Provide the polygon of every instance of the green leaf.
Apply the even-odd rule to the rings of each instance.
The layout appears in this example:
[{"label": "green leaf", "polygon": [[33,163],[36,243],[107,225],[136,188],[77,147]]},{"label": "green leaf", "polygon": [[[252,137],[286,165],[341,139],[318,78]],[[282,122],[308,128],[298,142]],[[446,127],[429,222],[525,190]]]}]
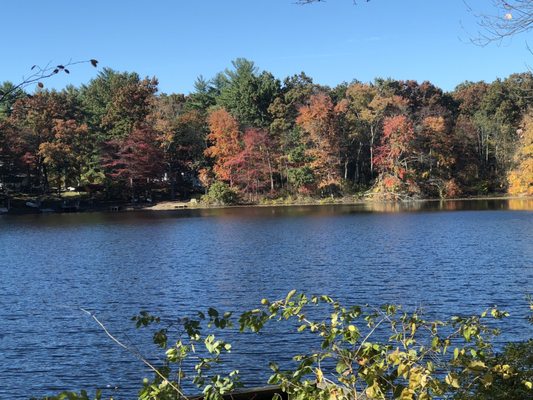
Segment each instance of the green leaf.
[{"label": "green leaf", "polygon": [[339,360],[336,366],[336,371],[338,374],[342,374],[344,371],[348,369],[348,367],[344,360]]},{"label": "green leaf", "polygon": [[295,294],[296,293],[296,289],[294,289],[290,291],[287,295],[285,299],[285,303],[286,305]]}]

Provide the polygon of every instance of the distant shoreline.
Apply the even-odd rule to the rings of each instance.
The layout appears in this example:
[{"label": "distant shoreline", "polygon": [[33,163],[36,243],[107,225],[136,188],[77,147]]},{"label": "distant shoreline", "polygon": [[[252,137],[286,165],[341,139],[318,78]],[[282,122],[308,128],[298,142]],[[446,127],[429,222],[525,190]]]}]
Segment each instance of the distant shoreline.
[{"label": "distant shoreline", "polygon": [[366,199],[353,200],[346,197],[332,200],[328,199],[319,199],[289,202],[286,203],[276,202],[261,204],[247,204],[225,205],[212,205],[200,203],[192,204],[188,202],[178,201],[165,201],[146,207],[134,208],[130,211],[169,211],[183,209],[206,209],[229,208],[250,208],[273,207],[310,206],[353,205],[390,204],[403,204],[433,202],[439,202],[497,200],[529,200],[533,201],[533,196],[515,196],[493,195],[484,196],[466,197],[446,199],[433,199],[429,198],[398,201],[390,201]]},{"label": "distant shoreline", "polygon": [[79,210],[62,210],[60,201],[53,201],[43,202],[42,208],[33,208],[26,206],[27,201],[14,201],[11,209],[6,213],[4,208],[0,215],[21,215],[50,213],[54,214],[96,212],[100,212],[161,211],[194,210],[211,209],[244,208],[287,207],[303,206],[362,205],[388,205],[415,204],[441,202],[448,203],[459,201],[524,200],[533,202],[533,196],[510,196],[500,194],[496,195],[465,197],[446,199],[434,199],[430,198],[406,200],[395,200],[357,199],[350,197],[315,199],[310,198],[289,200],[285,199],[276,199],[269,202],[251,204],[217,205],[198,202],[193,199],[188,201],[168,200],[152,204],[139,204],[112,202],[85,201],[81,200]]}]

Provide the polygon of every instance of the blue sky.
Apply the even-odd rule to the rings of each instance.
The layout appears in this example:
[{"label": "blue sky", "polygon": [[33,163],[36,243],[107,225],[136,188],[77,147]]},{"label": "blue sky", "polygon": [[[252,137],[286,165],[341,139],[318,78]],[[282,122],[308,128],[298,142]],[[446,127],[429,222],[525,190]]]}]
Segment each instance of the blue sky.
[{"label": "blue sky", "polygon": [[[463,0],[374,0],[353,5],[352,0],[334,0],[306,6],[295,5],[295,0],[73,0],[38,1],[16,0],[2,3],[3,47],[3,61],[0,66],[0,81],[9,80],[18,82],[33,64],[64,63],[69,60],[98,59],[101,65],[121,71],[136,71],[140,76],[158,76],[161,92],[189,93],[198,74],[208,78],[231,65],[231,60],[242,56],[254,61],[259,68],[270,71],[279,78],[305,71],[315,82],[332,86],[353,79],[370,81],[377,77],[402,79],[429,80],[445,90],[451,90],[463,80],[488,81],[526,70],[528,63],[533,64],[533,56],[527,51],[525,34],[499,44],[479,48],[468,41],[477,32],[476,17],[468,12]],[[87,64],[73,67],[69,76],[58,76],[46,81],[46,87],[63,88],[68,82],[77,85],[88,82],[98,72]],[[489,0],[466,0],[474,10],[488,13],[492,12]]]}]

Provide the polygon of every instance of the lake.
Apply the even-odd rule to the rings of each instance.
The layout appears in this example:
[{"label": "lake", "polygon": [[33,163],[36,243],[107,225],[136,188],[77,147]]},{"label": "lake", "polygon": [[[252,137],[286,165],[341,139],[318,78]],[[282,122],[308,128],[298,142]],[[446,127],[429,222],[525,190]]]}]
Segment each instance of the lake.
[{"label": "lake", "polygon": [[[158,356],[147,332],[137,331],[129,318],[142,310],[174,317],[188,315],[211,306],[224,310],[242,311],[259,306],[260,298],[278,299],[294,288],[312,294],[329,294],[348,304],[400,303],[410,307],[423,307],[428,313],[443,316],[460,313],[477,313],[495,304],[511,313],[509,325],[504,332],[505,340],[519,340],[533,337],[532,327],[523,320],[527,310],[526,293],[533,293],[533,200],[484,200],[341,206],[308,206],[181,210],[161,212],[91,213],[45,215],[0,216],[0,398],[19,399],[71,390],[105,388],[104,393],[119,399],[134,398],[143,378],[153,376],[139,361],[112,342],[88,315],[80,311],[79,307],[90,309],[119,339],[135,344],[150,360]],[[269,360],[285,359],[302,344],[298,335],[273,334],[245,335],[236,339],[230,364],[239,367],[244,381],[253,386],[266,383]]]}]

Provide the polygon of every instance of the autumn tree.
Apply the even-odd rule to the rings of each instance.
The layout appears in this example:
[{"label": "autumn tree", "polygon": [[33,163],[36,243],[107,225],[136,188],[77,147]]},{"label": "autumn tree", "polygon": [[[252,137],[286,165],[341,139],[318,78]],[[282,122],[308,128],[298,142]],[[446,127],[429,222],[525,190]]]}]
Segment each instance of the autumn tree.
[{"label": "autumn tree", "polygon": [[241,191],[249,196],[250,200],[256,200],[258,194],[262,192],[269,186],[271,191],[274,191],[273,170],[272,161],[269,152],[270,144],[268,132],[264,130],[249,128],[244,132],[243,139],[243,150],[227,161],[227,166],[234,171],[234,181]]},{"label": "autumn tree", "polygon": [[393,117],[388,117],[384,120],[383,127],[383,135],[381,139],[380,144],[376,151],[376,155],[374,162],[380,174],[374,190],[386,197],[390,195],[393,198],[400,198],[403,196],[411,196],[417,194],[419,190],[416,184],[413,180],[413,163],[416,159],[413,153],[413,143],[415,136],[412,122],[406,116],[401,115]]},{"label": "autumn tree", "polygon": [[113,182],[117,182],[129,189],[132,200],[135,200],[137,195],[143,194],[146,196],[151,196],[151,191],[156,181],[160,181],[164,170],[163,161],[163,156],[160,144],[157,141],[157,132],[148,125],[134,129],[125,139],[117,139],[107,142],[105,146],[105,151],[102,158],[102,166],[106,172],[106,176]]},{"label": "autumn tree", "polygon": [[454,169],[456,161],[455,156],[455,145],[450,122],[446,120],[443,116],[428,116],[421,122],[416,139],[416,143],[418,159],[416,163],[419,184],[424,186],[425,195],[433,195],[435,191],[440,198],[456,196],[460,194],[460,188],[453,176]]},{"label": "autumn tree", "polygon": [[519,140],[517,150],[514,157],[514,167],[508,175],[509,187],[509,193],[515,195],[533,195],[533,114],[531,111],[523,117],[522,127],[518,130]]},{"label": "autumn tree", "polygon": [[[372,85],[357,83],[347,87],[346,97],[348,101],[347,106],[347,117],[355,127],[353,133],[354,140],[359,140],[360,148],[359,153],[363,146],[363,142],[368,143],[370,177],[372,178],[374,174],[374,156],[375,146],[378,142],[381,131],[381,125],[386,117],[392,116],[400,113],[406,109],[407,103],[405,99],[377,85]],[[360,162],[360,155],[357,161]]]},{"label": "autumn tree", "polygon": [[40,91],[33,96],[20,99],[14,104],[10,120],[15,129],[8,131],[17,136],[8,140],[27,171],[28,184],[40,187],[42,192],[46,192],[49,187],[49,165],[45,160],[42,148],[48,143],[54,143],[56,131],[57,122],[72,119],[65,96],[56,92]]},{"label": "autumn tree", "polygon": [[207,137],[211,144],[205,151],[205,155],[214,159],[215,161],[213,169],[217,179],[228,182],[232,187],[235,181],[235,165],[230,162],[242,151],[241,142],[241,136],[237,120],[227,111],[222,108],[211,111],[208,117],[209,133]]},{"label": "autumn tree", "polygon": [[273,100],[269,106],[268,111],[272,119],[270,130],[276,135],[281,135],[292,130],[296,124],[296,119],[299,113],[299,109],[303,106],[308,103],[312,94],[316,94],[319,88],[308,75],[302,73],[285,78],[279,93]]},{"label": "autumn tree", "polygon": [[53,133],[54,137],[51,141],[44,142],[39,145],[38,155],[42,158],[44,164],[47,168],[52,180],[56,181],[56,187],[60,190],[69,186],[79,186],[82,182],[82,178],[86,169],[90,166],[86,158],[91,150],[91,144],[89,140],[87,126],[72,119],[64,120],[58,119],[54,121]]},{"label": "autumn tree", "polygon": [[309,105],[301,107],[296,121],[306,134],[303,139],[306,146],[306,153],[311,160],[309,165],[315,177],[318,188],[329,192],[340,185],[341,179],[339,168],[340,164],[340,151],[336,127],[336,117],[334,104],[329,96],[323,92],[315,95],[311,96]]}]

